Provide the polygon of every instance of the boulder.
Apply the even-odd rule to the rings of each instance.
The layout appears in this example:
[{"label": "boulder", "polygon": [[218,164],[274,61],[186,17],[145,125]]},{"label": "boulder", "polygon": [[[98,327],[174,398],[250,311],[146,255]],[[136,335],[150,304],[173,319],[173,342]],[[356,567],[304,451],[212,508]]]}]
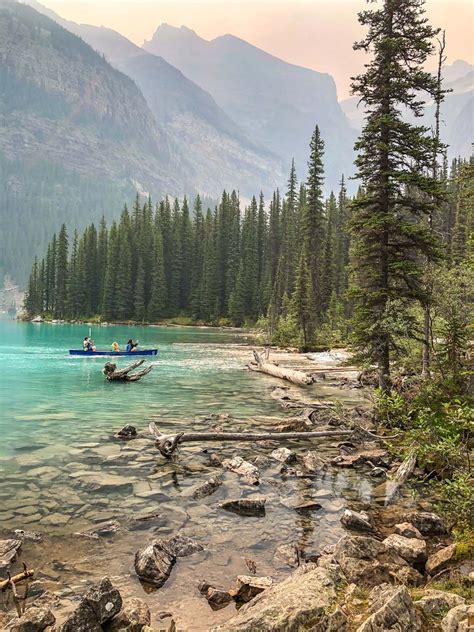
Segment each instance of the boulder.
[{"label": "boulder", "polygon": [[235,456],[231,459],[226,459],[222,461],[222,465],[227,469],[237,474],[242,478],[243,482],[253,485],[258,485],[260,476],[258,468],[238,456]]},{"label": "boulder", "polygon": [[166,582],[176,561],[176,556],[169,550],[165,541],[161,540],[156,540],[135,554],[135,572],[140,579],[145,582],[159,588]]},{"label": "boulder", "polygon": [[195,487],[192,492],[192,497],[195,499],[200,499],[210,495],[214,493],[222,484],[222,478],[215,476],[217,477],[212,477],[203,483],[200,484]]},{"label": "boulder", "polygon": [[129,598],[123,602],[122,609],[109,623],[104,626],[104,632],[142,632],[144,627],[150,625],[151,619],[150,611],[148,605],[142,600],[138,598]]},{"label": "boulder", "polygon": [[8,630],[11,632],[43,632],[47,627],[52,626],[55,622],[55,617],[49,608],[32,606],[33,607],[28,608],[21,618],[15,620]]},{"label": "boulder", "polygon": [[237,588],[228,592],[237,604],[242,604],[250,601],[260,593],[272,586],[273,581],[270,577],[266,577],[244,576],[242,575],[237,577]]},{"label": "boulder", "polygon": [[325,632],[331,629],[330,624],[331,618],[335,614],[330,614],[336,602],[336,594],[334,581],[330,572],[320,568],[312,568],[306,572],[301,571],[293,574],[282,582],[274,585],[264,591],[242,607],[237,615],[220,626],[213,628],[214,631],[237,632],[253,632],[257,631],[288,632],[292,630],[311,630]]},{"label": "boulder", "polygon": [[292,451],[285,447],[283,447],[272,451],[270,455],[272,458],[280,462],[280,463],[289,464],[296,460],[296,455]]},{"label": "boulder", "polygon": [[220,504],[219,506],[227,511],[243,516],[265,516],[265,509],[266,497],[245,497],[247,498],[230,499]]},{"label": "boulder", "polygon": [[346,508],[341,518],[341,522],[346,528],[361,531],[373,531],[372,525],[370,521],[370,518],[367,513],[363,512],[356,512]]},{"label": "boulder", "polygon": [[399,587],[387,587],[382,591],[377,591],[377,597],[373,604],[371,610],[375,610],[357,630],[357,632],[385,632],[389,630],[395,632],[418,632],[421,628],[418,616],[409,593],[405,586]]},{"label": "boulder", "polygon": [[404,521],[409,522],[417,528],[422,535],[447,535],[447,529],[445,524],[441,517],[434,513],[430,512],[412,512],[404,516]]},{"label": "boulder", "polygon": [[394,531],[395,533],[404,537],[409,538],[415,538],[422,539],[422,535],[416,527],[410,523],[406,522],[395,524]]},{"label": "boulder", "polygon": [[100,582],[92,586],[83,597],[77,607],[62,624],[59,628],[59,632],[101,632],[104,624],[110,621],[114,616],[118,614],[122,606],[122,599],[118,590],[114,588],[108,577],[104,577]]},{"label": "boulder", "polygon": [[233,601],[232,596],[226,591],[208,584],[200,585],[200,591],[206,598],[209,604],[213,611],[221,610]]},{"label": "boulder", "polygon": [[441,623],[441,628],[443,632],[469,632],[472,628],[469,621],[474,615],[474,606],[465,604],[452,608],[442,620]]},{"label": "boulder", "polygon": [[386,550],[400,556],[410,564],[413,565],[421,565],[427,560],[426,549],[426,543],[424,540],[415,538],[408,538],[398,534],[390,534],[382,543]]},{"label": "boulder", "polygon": [[440,616],[440,614],[465,603],[465,599],[456,594],[438,590],[430,589],[427,590],[422,598],[415,602],[416,607],[428,618]]},{"label": "boulder", "polygon": [[429,575],[433,575],[442,570],[452,561],[456,554],[456,544],[452,544],[448,546],[441,549],[430,556],[426,564],[426,571]]},{"label": "boulder", "polygon": [[114,435],[116,436],[114,437],[124,440],[128,440],[136,438],[138,435],[137,431],[135,427],[131,425],[126,425]]},{"label": "boulder", "polygon": [[319,566],[327,566],[336,562],[340,567],[347,581],[368,587],[372,587],[384,583],[392,583],[396,581],[418,585],[423,579],[421,574],[409,566],[405,560],[393,552],[387,550],[383,544],[374,538],[367,536],[351,536],[347,535],[340,539],[335,546],[333,554],[329,555],[323,555],[318,562]]},{"label": "boulder", "polygon": [[21,548],[22,544],[22,539],[6,539],[4,540],[0,540],[0,570],[7,567],[15,560],[18,553]]}]

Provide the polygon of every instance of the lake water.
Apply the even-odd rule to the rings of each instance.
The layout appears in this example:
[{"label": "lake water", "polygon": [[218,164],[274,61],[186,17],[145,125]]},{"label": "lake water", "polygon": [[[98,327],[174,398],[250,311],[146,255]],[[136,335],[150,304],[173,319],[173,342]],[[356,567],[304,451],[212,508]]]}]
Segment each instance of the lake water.
[{"label": "lake water", "polygon": [[[269,575],[277,579],[291,570],[274,559],[276,546],[294,541],[308,555],[337,540],[343,532],[339,518],[347,505],[358,509],[370,501],[374,480],[360,472],[327,466],[313,479],[282,475],[281,464],[273,461],[263,469],[259,488],[247,486],[232,472],[223,472],[224,484],[212,495],[196,502],[189,493],[192,487],[223,471],[210,463],[210,453],[225,457],[237,454],[250,460],[257,455],[268,456],[274,447],[253,444],[200,446],[193,444],[183,447],[176,461],[163,460],[146,431],[150,419],[165,430],[210,429],[218,426],[225,430],[271,430],[274,423],[269,417],[289,415],[269,395],[278,380],[242,370],[250,357],[250,339],[240,333],[211,329],[99,326],[92,330],[97,349],[108,349],[115,339],[122,345],[129,338],[139,339],[140,346],[161,349],[151,373],[137,383],[107,383],[101,373],[105,358],[68,357],[68,348],[79,348],[88,326],[21,323],[0,318],[0,537],[8,537],[18,528],[42,532],[43,543],[24,543],[22,558],[38,569],[37,576],[45,587],[63,594],[82,593],[87,582],[109,573],[124,594],[145,598],[155,616],[161,610],[172,610],[180,630],[203,630],[232,616],[233,606],[214,613],[196,588],[200,578],[230,589],[237,574],[248,574],[245,557],[256,561],[258,575]],[[168,537],[177,533],[197,539],[205,550],[178,561],[168,582],[156,593],[147,595],[133,572],[134,551],[156,537]],[[222,510],[218,505],[225,499],[261,494],[267,498],[265,517],[241,517]],[[119,532],[93,541],[73,534],[92,529],[109,520],[119,521]],[[316,444],[290,443],[296,452],[314,448],[327,462],[338,453],[333,439]],[[331,396],[360,403],[359,392],[324,389],[318,384],[304,391],[312,397]],[[287,499],[318,499],[320,510],[299,512],[284,505]],[[126,443],[113,439],[113,433],[126,424],[136,425],[141,438]],[[118,366],[125,366],[130,358],[120,358]]]}]

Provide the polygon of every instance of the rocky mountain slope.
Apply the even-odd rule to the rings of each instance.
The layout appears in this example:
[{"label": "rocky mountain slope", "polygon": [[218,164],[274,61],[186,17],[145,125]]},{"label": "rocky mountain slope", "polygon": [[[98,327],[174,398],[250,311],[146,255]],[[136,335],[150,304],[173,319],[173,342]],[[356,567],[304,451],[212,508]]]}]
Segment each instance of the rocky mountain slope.
[{"label": "rocky mountain slope", "polygon": [[98,219],[103,214],[116,214],[123,203],[136,190],[176,193],[180,191],[179,166],[175,165],[166,135],[159,128],[143,96],[131,79],[112,67],[83,41],[54,22],[25,5],[5,0],[0,6],[0,196],[0,271],[10,273],[15,280],[24,281],[33,253],[41,253],[52,231],[59,229],[61,222],[67,221],[71,228]]},{"label": "rocky mountain slope", "polygon": [[186,27],[176,28],[162,24],[155,33],[152,39],[144,44],[145,51],[161,56],[212,95],[218,104],[250,137],[276,154],[289,166],[290,158],[295,158],[299,174],[304,177],[309,150],[308,145],[314,126],[318,124],[326,141],[326,153],[325,162],[328,186],[336,187],[342,172],[348,175],[352,172],[352,150],[355,133],[338,103],[335,83],[331,76],[287,63],[232,35],[226,35],[210,41],[205,40]]}]

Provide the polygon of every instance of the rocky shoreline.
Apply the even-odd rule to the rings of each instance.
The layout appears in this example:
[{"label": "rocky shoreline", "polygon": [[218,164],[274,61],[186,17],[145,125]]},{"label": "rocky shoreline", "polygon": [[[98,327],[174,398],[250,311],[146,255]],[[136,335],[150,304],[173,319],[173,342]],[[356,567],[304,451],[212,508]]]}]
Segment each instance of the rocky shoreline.
[{"label": "rocky shoreline", "polygon": [[[330,509],[331,490],[312,489],[312,482],[329,467],[335,477],[353,471],[375,482],[369,497],[333,514],[343,535],[331,544],[308,547],[301,538],[274,540],[272,565],[261,562],[255,546],[234,575],[226,567],[210,576],[194,576],[183,584],[187,592],[174,598],[186,605],[189,592],[206,604],[208,616],[189,628],[181,611],[160,608],[162,590],[173,584],[176,575],[207,553],[211,565],[220,562],[199,537],[196,522],[190,537],[181,530],[158,530],[152,539],[135,536],[135,556],[122,560],[135,579],[132,592],[122,577],[107,572],[107,548],[103,552],[104,564],[98,569],[88,568],[92,547],[116,542],[113,554],[120,555],[122,523],[112,520],[73,536],[81,545],[83,564],[70,569],[59,561],[55,567],[58,576],[69,570],[69,576],[79,575],[69,588],[54,591],[52,578],[41,569],[29,588],[26,612],[20,619],[11,608],[7,614],[0,610],[0,628],[14,632],[71,632],[187,630],[251,631],[256,630],[301,630],[377,632],[387,630],[460,632],[469,629],[468,619],[474,615],[467,599],[473,579],[472,564],[461,560],[456,545],[451,543],[448,527],[425,499],[409,505],[403,502],[385,506],[385,482],[398,468],[382,442],[363,432],[350,440],[332,443],[327,452],[299,446],[262,442],[252,450],[243,450],[222,456],[219,450],[199,449],[213,472],[181,492],[182,503],[196,503],[203,515],[211,510],[234,516],[235,523],[262,520],[277,500],[284,509],[301,518],[302,530],[317,528],[318,511]],[[268,420],[273,429],[359,427],[374,431],[368,407],[356,407],[342,411],[290,407],[305,391],[291,390],[277,401],[292,415]],[[34,547],[49,548],[42,553],[49,556],[54,542],[33,532],[16,530],[0,541],[0,574],[19,572],[24,550],[30,556]],[[360,388],[360,381],[350,366],[331,371],[343,358],[334,354],[333,363],[317,367],[318,391],[325,386],[346,391]],[[281,352],[278,360],[309,371],[315,367],[309,358]],[[293,480],[300,490],[297,495],[275,494],[286,480]],[[213,428],[223,428],[236,421],[218,414],[213,420]],[[95,474],[81,472],[87,485]],[[116,441],[144,441],[118,435]]]}]

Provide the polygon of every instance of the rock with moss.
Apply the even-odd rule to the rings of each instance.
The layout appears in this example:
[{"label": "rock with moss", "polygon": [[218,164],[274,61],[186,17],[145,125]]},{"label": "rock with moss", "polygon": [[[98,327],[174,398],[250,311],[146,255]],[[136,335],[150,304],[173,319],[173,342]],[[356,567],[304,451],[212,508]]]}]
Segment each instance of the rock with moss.
[{"label": "rock with moss", "polygon": [[443,632],[469,632],[473,629],[469,621],[474,615],[474,606],[465,604],[452,608],[442,620],[441,623],[441,628]]},{"label": "rock with moss", "polygon": [[439,590],[427,589],[422,598],[415,602],[416,607],[421,611],[426,618],[438,617],[442,614],[457,606],[465,604],[465,599],[462,597],[453,593]]},{"label": "rock with moss", "polygon": [[403,586],[396,587],[384,585],[376,588],[371,594],[369,599],[371,602],[370,610],[371,614],[366,620],[357,630],[357,632],[385,632],[389,630],[404,632],[417,632],[422,630],[420,618],[415,608],[407,588]]}]

